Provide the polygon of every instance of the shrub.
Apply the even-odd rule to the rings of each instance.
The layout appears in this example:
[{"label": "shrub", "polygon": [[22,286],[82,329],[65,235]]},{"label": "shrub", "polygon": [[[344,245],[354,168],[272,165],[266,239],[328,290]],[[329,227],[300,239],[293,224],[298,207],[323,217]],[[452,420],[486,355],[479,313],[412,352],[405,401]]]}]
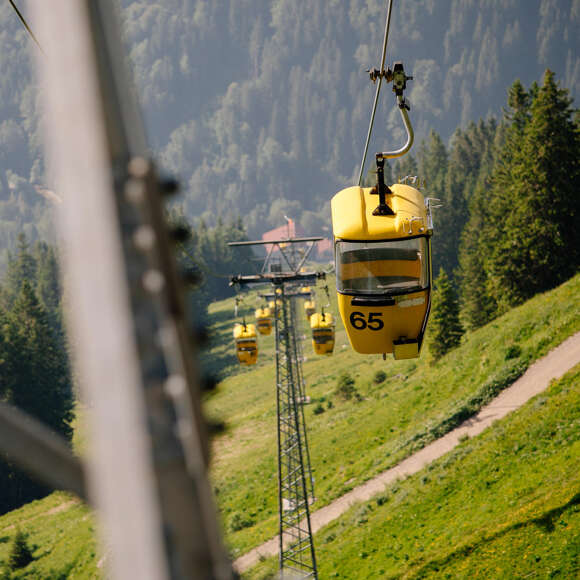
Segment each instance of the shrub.
[{"label": "shrub", "polygon": [[378,370],[375,374],[373,380],[374,384],[379,384],[385,381],[387,377],[387,376],[386,372],[382,370]]},{"label": "shrub", "polygon": [[239,513],[235,513],[232,517],[230,521],[230,529],[234,532],[239,531],[245,528],[251,527],[256,523],[253,519],[245,517]]},{"label": "shrub", "polygon": [[343,373],[339,378],[337,382],[337,387],[335,391],[335,395],[341,399],[346,401],[351,399],[357,395],[357,390],[355,385],[355,381],[349,373]]},{"label": "shrub", "polygon": [[508,347],[505,354],[505,359],[506,361],[511,359],[518,358],[521,354],[521,348],[519,345],[515,344]]},{"label": "shrub", "polygon": [[316,407],[313,410],[314,415],[318,415],[323,413],[326,411],[321,403],[318,403]]},{"label": "shrub", "polygon": [[15,570],[23,568],[30,564],[34,559],[31,548],[29,547],[27,539],[27,534],[19,530],[15,535],[13,544],[8,559],[8,565],[10,570]]}]

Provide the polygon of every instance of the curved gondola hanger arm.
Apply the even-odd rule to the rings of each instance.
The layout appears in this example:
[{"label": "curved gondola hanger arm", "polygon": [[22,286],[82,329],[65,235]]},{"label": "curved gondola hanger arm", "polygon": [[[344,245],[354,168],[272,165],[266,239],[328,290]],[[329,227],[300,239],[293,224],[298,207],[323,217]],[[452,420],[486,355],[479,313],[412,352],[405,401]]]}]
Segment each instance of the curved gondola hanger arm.
[{"label": "curved gondola hanger arm", "polygon": [[393,83],[393,91],[396,94],[397,102],[406,131],[407,137],[406,143],[400,148],[396,150],[377,153],[377,158],[385,159],[396,158],[401,156],[408,152],[412,146],[414,139],[414,133],[408,113],[410,107],[404,96],[404,92],[408,80],[412,80],[413,76],[407,76],[402,62],[396,62],[393,67],[393,71],[387,70],[384,74],[391,78]]},{"label": "curved gondola hanger arm", "polygon": [[380,69],[373,68],[367,71],[373,84],[378,81],[371,113],[371,117],[367,134],[358,180],[358,186],[362,184],[365,163],[373,128],[376,111],[383,79],[387,82],[393,82],[393,91],[396,95],[398,105],[407,135],[407,141],[402,147],[393,151],[380,152],[376,156],[377,160],[400,157],[409,151],[414,141],[414,134],[408,113],[410,107],[403,95],[408,80],[412,80],[412,76],[406,76],[402,62],[395,62],[392,71],[389,67],[385,68],[385,64],[393,0],[389,0],[388,4],[381,60]]}]

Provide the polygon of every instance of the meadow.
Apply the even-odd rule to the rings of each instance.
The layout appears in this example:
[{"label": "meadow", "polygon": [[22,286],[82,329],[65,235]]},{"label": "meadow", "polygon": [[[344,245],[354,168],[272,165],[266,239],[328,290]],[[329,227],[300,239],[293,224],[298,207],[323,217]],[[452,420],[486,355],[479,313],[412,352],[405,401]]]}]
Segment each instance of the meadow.
[{"label": "meadow", "polygon": [[[465,441],[451,452],[412,477],[389,486],[373,500],[356,506],[315,535],[320,578],[341,578],[351,580],[375,578],[567,578],[577,578],[580,571],[580,369],[578,364],[574,369],[520,409],[497,423],[474,439]],[[249,580],[274,578],[278,561],[272,559],[259,565],[243,577]]]},{"label": "meadow", "polygon": [[[330,357],[316,357],[306,340],[302,348],[307,358],[303,366],[310,403],[305,410],[315,487],[316,502],[312,509],[317,509],[398,462],[459,424],[521,375],[531,363],[580,329],[577,307],[580,294],[580,275],[560,287],[538,296],[477,331],[465,334],[462,345],[434,364],[426,346],[421,359],[406,361],[383,360],[380,356],[360,356],[350,349],[344,330],[338,321],[335,354]],[[225,421],[228,430],[215,441],[212,474],[229,546],[235,557],[275,535],[277,528],[277,493],[274,337],[260,337],[259,363],[254,367],[236,369],[231,331],[234,321],[233,299],[213,304],[210,311],[215,320],[213,344],[207,356],[218,360],[228,375],[207,402],[206,408],[212,417]],[[346,371],[354,378],[358,396],[346,401],[336,395],[337,379]],[[251,293],[246,300],[246,311],[249,315],[257,303]],[[378,383],[378,371],[385,373],[385,379]],[[325,412],[313,413],[320,404]],[[319,291],[320,303],[326,296]],[[330,310],[337,312],[333,303]]]},{"label": "meadow", "polygon": [[[338,321],[335,354],[330,357],[315,357],[304,329],[304,371],[310,403],[305,409],[314,478],[317,509],[396,463],[459,424],[519,376],[534,361],[580,329],[577,305],[580,301],[580,275],[554,290],[540,295],[479,330],[466,334],[461,346],[433,364],[426,347],[420,360],[398,361],[354,354]],[[578,448],[555,444],[544,450],[544,437],[534,452],[531,440],[518,452],[516,442],[505,448],[511,453],[487,450],[487,445],[501,445],[503,434],[494,444],[492,432],[466,443],[425,472],[399,484],[382,496],[348,513],[316,536],[322,578],[357,578],[344,562],[351,560],[355,569],[397,576],[414,573],[416,578],[435,573],[440,559],[453,577],[462,577],[461,565],[475,574],[483,564],[477,554],[487,554],[501,539],[503,530],[516,523],[512,542],[503,547],[506,557],[524,553],[521,545],[528,533],[544,533],[532,521],[562,513],[566,526],[554,518],[555,531],[563,532],[568,524],[577,528],[577,507],[571,489],[576,483]],[[209,417],[225,421],[227,430],[213,441],[212,476],[228,545],[234,558],[276,534],[277,525],[276,435],[274,337],[260,337],[260,360],[254,368],[238,367],[233,348],[234,299],[211,304],[212,338],[203,365],[221,378],[217,391],[208,395],[205,404]],[[50,580],[101,577],[92,511],[66,494],[58,492],[0,517],[0,578],[39,578]],[[19,572],[7,572],[5,564],[18,529],[27,534],[35,560]],[[472,446],[495,458],[488,478],[458,459],[473,457]],[[577,406],[575,424],[564,421],[546,429],[558,442],[561,433],[571,445],[578,440]],[[353,377],[358,396],[344,401],[336,393],[338,376],[347,371]],[[526,471],[508,463],[512,456],[539,459]],[[267,578],[273,565],[264,561],[248,578]],[[78,417],[75,440],[80,450],[85,446],[82,413]],[[447,538],[441,527],[453,516],[457,530]],[[504,494],[504,505],[484,493],[487,486]],[[251,293],[243,305],[248,319],[257,303]],[[534,427],[541,424],[539,417],[522,420],[532,437]],[[564,535],[554,549],[553,562],[570,538]],[[561,390],[572,392],[578,378],[576,373]],[[393,532],[394,519],[384,528],[379,524],[392,513],[399,527]],[[531,408],[539,413],[553,407],[536,401]],[[444,497],[451,501],[449,511],[437,515]],[[571,399],[558,407],[562,413],[578,404]],[[529,558],[548,558],[545,551],[530,553]],[[406,503],[405,497],[422,498],[426,503]],[[533,470],[539,470],[547,477],[533,479]],[[319,303],[325,303],[325,294],[318,290]],[[575,564],[567,555],[566,571]],[[332,293],[330,311],[337,312]],[[501,424],[510,429],[511,416]],[[470,492],[476,493],[471,504],[467,498]],[[512,513],[500,507],[510,504]],[[538,541],[548,545],[540,534]]]}]

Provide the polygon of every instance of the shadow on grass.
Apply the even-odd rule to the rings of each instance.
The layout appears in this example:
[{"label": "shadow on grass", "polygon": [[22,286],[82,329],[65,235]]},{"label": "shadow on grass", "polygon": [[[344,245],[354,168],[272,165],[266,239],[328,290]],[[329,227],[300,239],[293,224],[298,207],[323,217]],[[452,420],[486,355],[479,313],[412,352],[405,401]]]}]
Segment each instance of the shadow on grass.
[{"label": "shadow on grass", "polygon": [[464,545],[441,558],[432,560],[412,572],[412,577],[419,578],[423,578],[427,573],[438,572],[447,565],[464,558],[477,550],[481,547],[494,541],[514,531],[531,526],[537,526],[547,533],[553,532],[555,528],[555,522],[569,509],[580,504],[580,493],[576,493],[569,501],[562,505],[552,509],[537,517],[510,525],[493,534],[484,537],[477,541]]},{"label": "shadow on grass", "polygon": [[224,379],[232,374],[238,365],[237,359],[233,351],[233,345],[231,353],[218,354],[209,352],[201,352],[201,361],[204,372],[209,374],[219,381]]}]

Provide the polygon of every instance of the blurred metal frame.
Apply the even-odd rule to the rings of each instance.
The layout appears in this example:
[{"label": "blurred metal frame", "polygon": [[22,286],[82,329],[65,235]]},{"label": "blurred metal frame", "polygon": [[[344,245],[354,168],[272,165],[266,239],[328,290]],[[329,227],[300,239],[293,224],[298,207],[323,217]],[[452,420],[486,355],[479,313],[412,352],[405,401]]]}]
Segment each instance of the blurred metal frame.
[{"label": "blurred metal frame", "polygon": [[232,579],[233,572],[222,545],[211,487],[207,475],[207,439],[200,406],[200,390],[186,322],[180,284],[163,219],[162,195],[164,188],[149,157],[143,127],[125,61],[115,8],[110,0],[55,0],[29,2],[31,15],[46,54],[37,61],[43,88],[47,151],[63,200],[59,222],[64,276],[69,308],[68,327],[83,395],[90,403],[90,446],[87,464],[88,495],[97,509],[110,577],[117,580]]}]

